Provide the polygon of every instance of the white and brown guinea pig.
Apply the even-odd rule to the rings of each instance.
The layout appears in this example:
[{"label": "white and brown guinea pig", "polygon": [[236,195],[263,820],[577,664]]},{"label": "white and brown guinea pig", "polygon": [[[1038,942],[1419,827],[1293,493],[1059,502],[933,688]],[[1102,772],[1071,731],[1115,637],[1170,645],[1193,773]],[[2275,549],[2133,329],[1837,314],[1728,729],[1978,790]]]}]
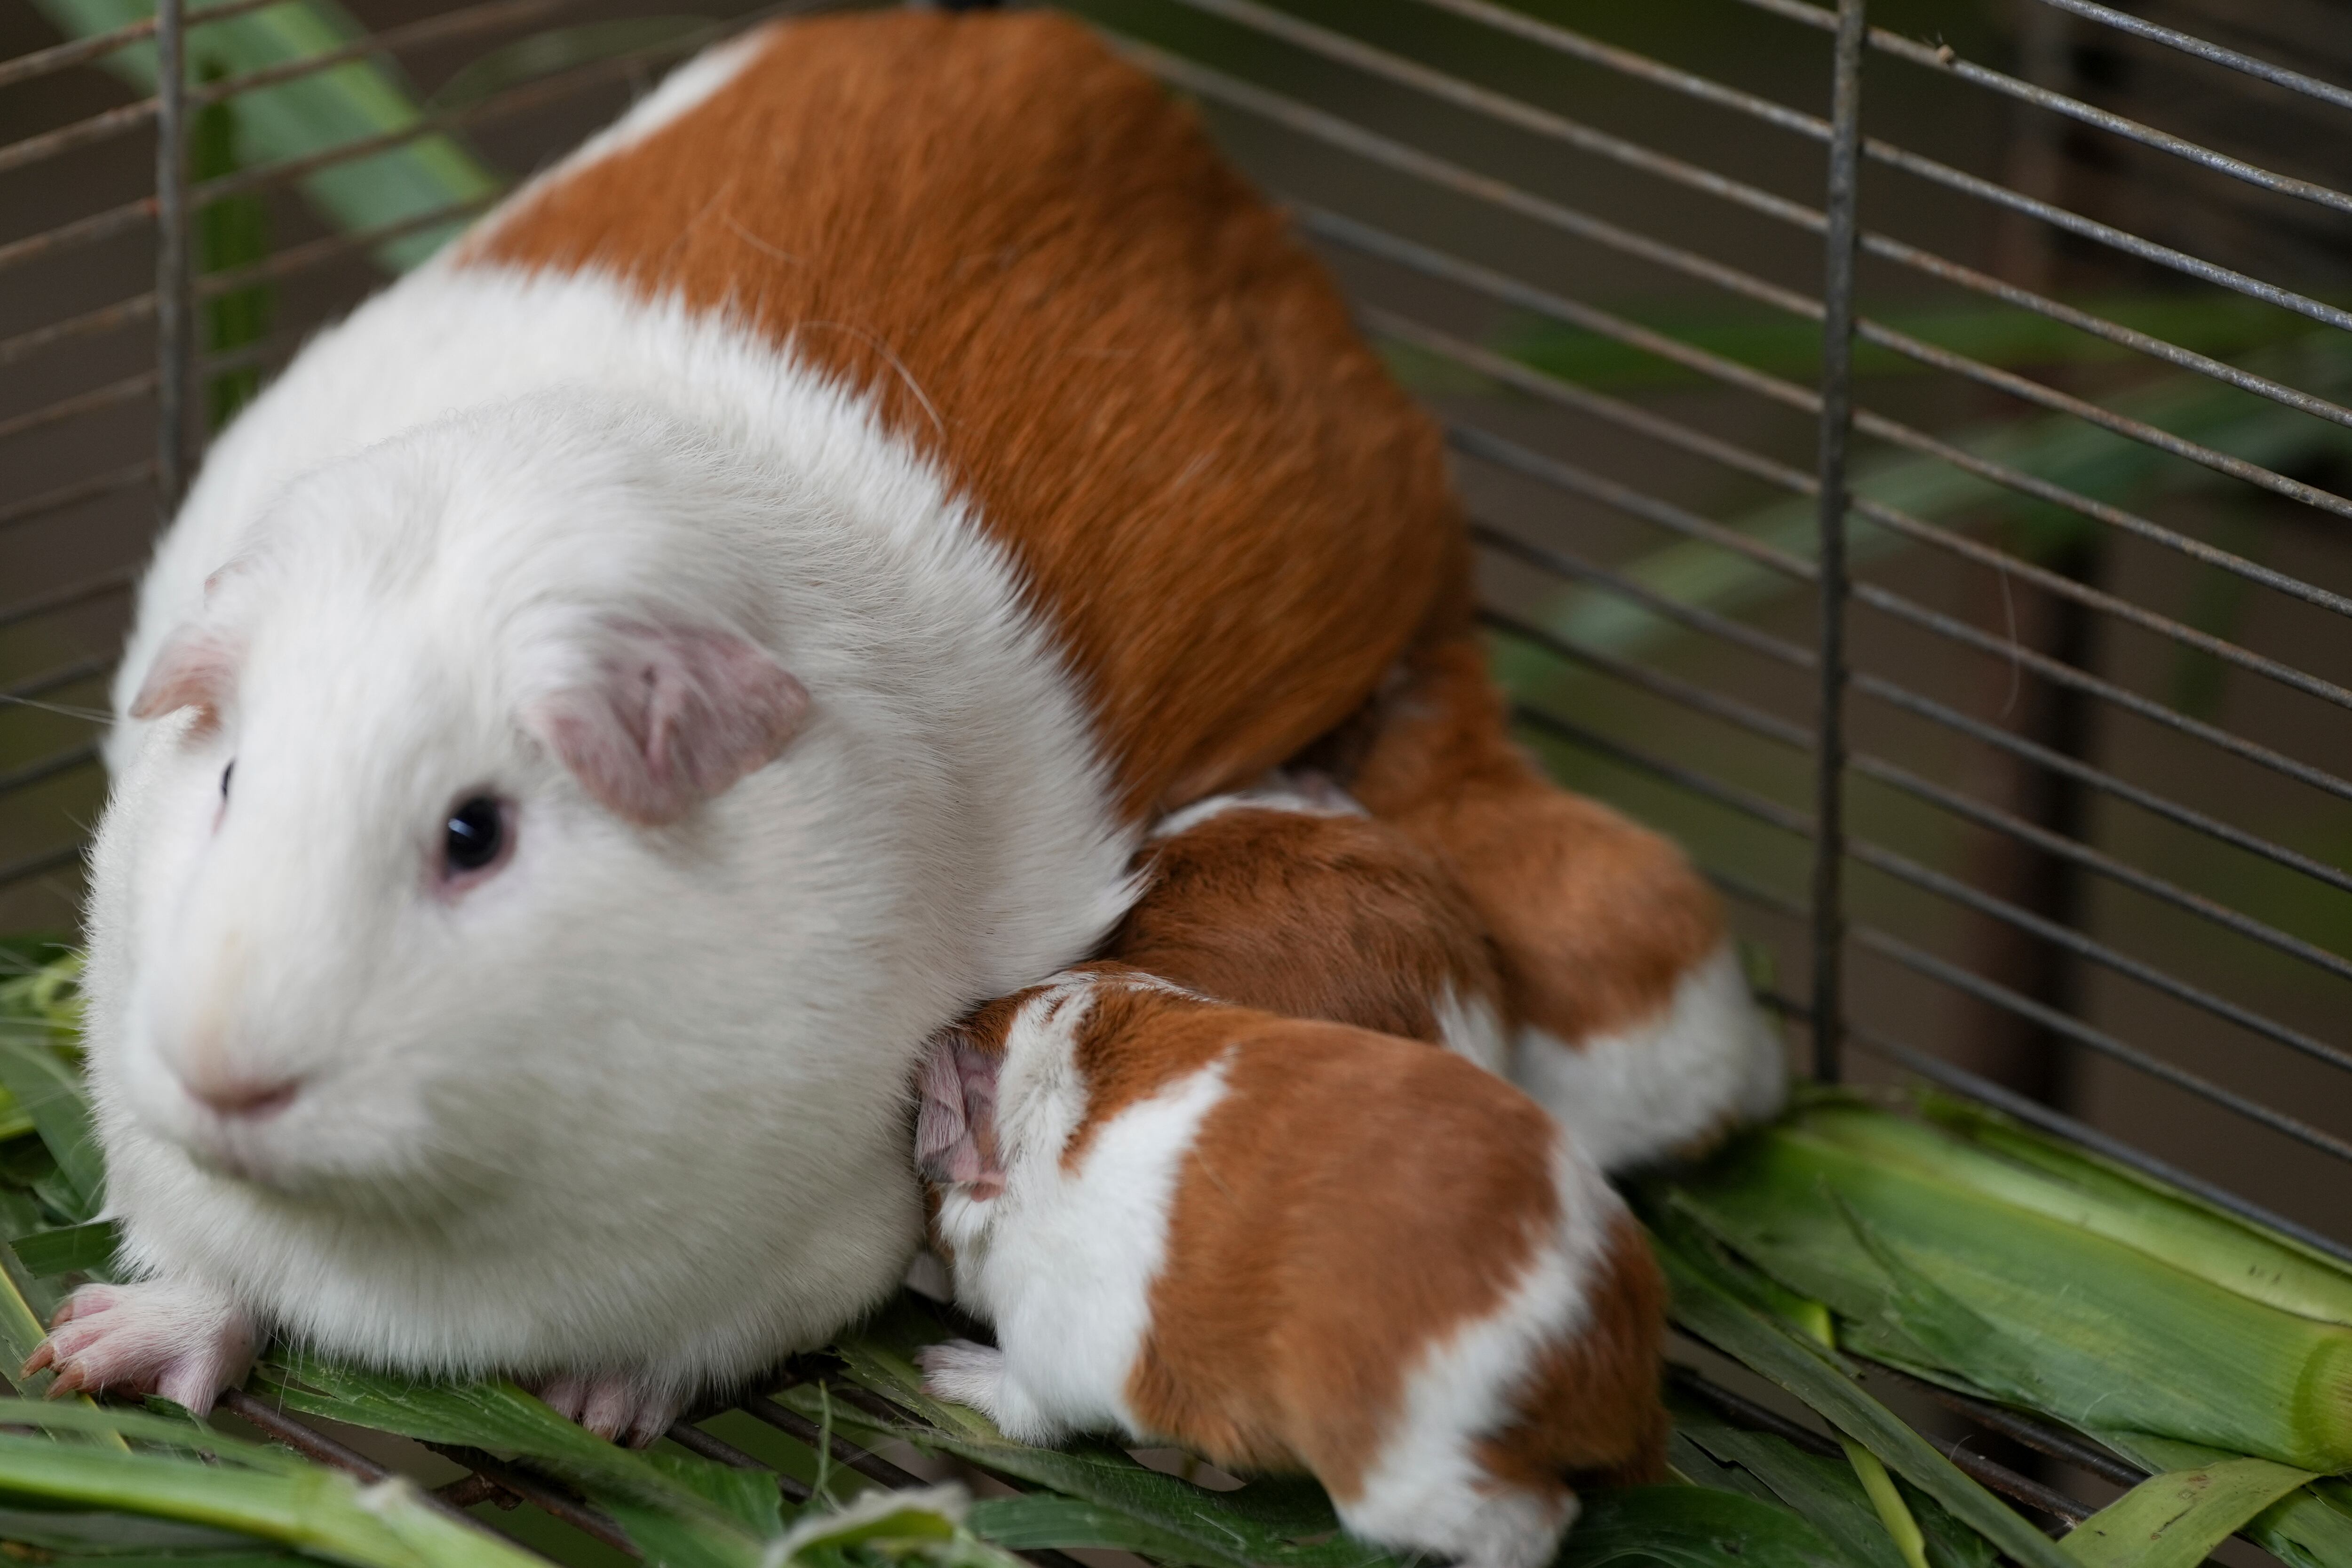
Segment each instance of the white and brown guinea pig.
[{"label": "white and brown guinea pig", "polygon": [[1496,1072],[1506,1070],[1509,1036],[1495,955],[1475,909],[1439,859],[1413,839],[1371,818],[1323,774],[1290,770],[1272,775],[1249,790],[1213,797],[1163,819],[1137,859],[1143,889],[1104,948],[1105,956],[1218,1000],[1292,1017],[1326,1020],[1441,1045]]},{"label": "white and brown guinea pig", "polygon": [[1466,900],[1496,952],[1513,1034],[1509,1076],[1558,1117],[1596,1162],[1612,1173],[1703,1151],[1741,1123],[1769,1117],[1782,1102],[1788,1079],[1781,1045],[1753,1001],[1715,894],[1673,843],[1602,805],[1558,787],[1510,738],[1506,704],[1472,629],[1414,650],[1360,726],[1345,787],[1383,823],[1431,853]]},{"label": "white and brown guinea pig", "polygon": [[1390,1548],[1441,1553],[1479,1568],[1533,1568],[1549,1560],[1576,1512],[1576,1486],[1662,1479],[1666,1422],[1658,1394],[1664,1289],[1638,1226],[1570,1137],[1517,1089],[1457,1057],[1406,1039],[1216,1005],[1118,965],[1096,965],[991,1005],[936,1042],[923,1070],[919,1146],[958,1301],[995,1326],[998,1348],[956,1342],[924,1353],[929,1391],[983,1411],[1012,1436],[1039,1442],[1088,1428],[1179,1443],[1230,1468],[1307,1468],[1322,1482],[1352,1533]]}]

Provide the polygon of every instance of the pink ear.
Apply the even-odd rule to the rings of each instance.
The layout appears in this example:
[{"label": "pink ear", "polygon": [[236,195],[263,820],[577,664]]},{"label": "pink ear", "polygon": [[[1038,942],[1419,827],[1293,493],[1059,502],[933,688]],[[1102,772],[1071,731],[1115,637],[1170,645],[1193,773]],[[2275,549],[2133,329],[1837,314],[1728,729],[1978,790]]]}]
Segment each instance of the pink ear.
[{"label": "pink ear", "polygon": [[712,629],[652,626],[632,623],[615,626],[591,681],[547,698],[536,712],[549,743],[596,799],[625,819],[648,826],[669,823],[775,758],[800,726],[808,706],[807,690],[764,650],[741,637]]},{"label": "pink ear", "polygon": [[985,1200],[998,1195],[1005,1185],[995,1138],[996,1080],[1002,1060],[974,1047],[959,1027],[934,1037],[919,1078],[919,1101],[916,1139],[918,1169],[927,1179],[940,1184],[970,1185],[971,1196]]},{"label": "pink ear", "polygon": [[209,723],[231,689],[236,672],[236,653],[216,631],[188,625],[174,631],[159,650],[128,710],[131,719],[152,719],[191,705],[206,710],[203,722]]}]

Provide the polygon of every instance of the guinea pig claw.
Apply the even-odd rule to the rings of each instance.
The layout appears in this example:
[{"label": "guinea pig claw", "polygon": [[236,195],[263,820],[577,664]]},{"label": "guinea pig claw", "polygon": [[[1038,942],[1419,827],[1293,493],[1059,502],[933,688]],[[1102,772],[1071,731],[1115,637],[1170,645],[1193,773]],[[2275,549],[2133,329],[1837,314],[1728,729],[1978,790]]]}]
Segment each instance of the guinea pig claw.
[{"label": "guinea pig claw", "polygon": [[25,1361],[19,1372],[19,1380],[30,1377],[51,1366],[56,1360],[55,1351],[47,1341],[44,1340]]}]

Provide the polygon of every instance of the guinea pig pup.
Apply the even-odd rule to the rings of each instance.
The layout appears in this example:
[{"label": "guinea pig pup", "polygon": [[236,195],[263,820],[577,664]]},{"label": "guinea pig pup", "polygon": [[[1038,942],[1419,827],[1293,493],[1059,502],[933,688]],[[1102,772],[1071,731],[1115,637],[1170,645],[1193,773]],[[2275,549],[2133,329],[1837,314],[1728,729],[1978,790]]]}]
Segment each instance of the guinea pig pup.
[{"label": "guinea pig pup", "polygon": [[1162,820],[1137,859],[1143,890],[1104,948],[1106,956],[1218,1000],[1293,1017],[1327,1020],[1441,1045],[1497,1073],[1506,1068],[1507,1037],[1495,959],[1474,908],[1434,856],[1392,827],[1374,821],[1323,774],[1286,771],[1248,790],[1213,797]]},{"label": "guinea pig pup", "polygon": [[919,1146],[958,1301],[996,1327],[999,1347],[956,1342],[924,1353],[929,1391],[980,1409],[1013,1436],[1041,1442],[1088,1428],[1180,1443],[1230,1468],[1307,1468],[1324,1484],[1350,1531],[1389,1548],[1439,1553],[1481,1568],[1535,1568],[1549,1560],[1576,1511],[1576,1485],[1661,1479],[1666,1424],[1656,1384],[1664,1330],[1662,1285],[1640,1230],[1601,1177],[1544,1111],[1494,1075],[1416,1042],[1211,1004],[1135,971],[1105,964],[1072,972],[987,1007],[936,1042],[921,1076]]}]

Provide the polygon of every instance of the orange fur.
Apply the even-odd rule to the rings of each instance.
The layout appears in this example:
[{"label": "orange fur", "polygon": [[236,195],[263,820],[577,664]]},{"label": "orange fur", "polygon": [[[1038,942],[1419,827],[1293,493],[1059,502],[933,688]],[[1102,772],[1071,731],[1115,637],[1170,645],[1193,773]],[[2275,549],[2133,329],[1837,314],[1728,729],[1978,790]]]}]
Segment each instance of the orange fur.
[{"label": "orange fur", "polygon": [[1367,807],[1439,855],[1462,886],[1494,940],[1513,1013],[1570,1045],[1640,1022],[1664,1007],[1682,976],[1721,944],[1725,931],[1719,902],[1673,844],[1612,810],[1553,785],[1509,740],[1503,701],[1475,637],[1465,635],[1428,649],[1373,714],[1370,735],[1348,787]]},{"label": "orange fur", "polygon": [[1501,1009],[1501,986],[1491,945],[1465,894],[1431,853],[1395,829],[1367,818],[1241,806],[1148,847],[1140,859],[1150,883],[1105,947],[1107,956],[1220,1000],[1290,1016],[1325,1020],[1441,1044],[1437,1000],[1445,995]]},{"label": "orange fur", "polygon": [[641,141],[553,178],[461,248],[458,264],[610,271],[646,291],[725,311],[873,396],[889,427],[929,451],[1016,558],[1092,703],[1122,802],[1138,816],[1230,787],[1298,751],[1365,701],[1466,556],[1436,434],[1351,330],[1340,296],[1278,216],[1214,153],[1192,113],[1070,21],[1043,14],[952,16],[907,10],[795,22],[772,28],[751,62],[714,95]]}]

